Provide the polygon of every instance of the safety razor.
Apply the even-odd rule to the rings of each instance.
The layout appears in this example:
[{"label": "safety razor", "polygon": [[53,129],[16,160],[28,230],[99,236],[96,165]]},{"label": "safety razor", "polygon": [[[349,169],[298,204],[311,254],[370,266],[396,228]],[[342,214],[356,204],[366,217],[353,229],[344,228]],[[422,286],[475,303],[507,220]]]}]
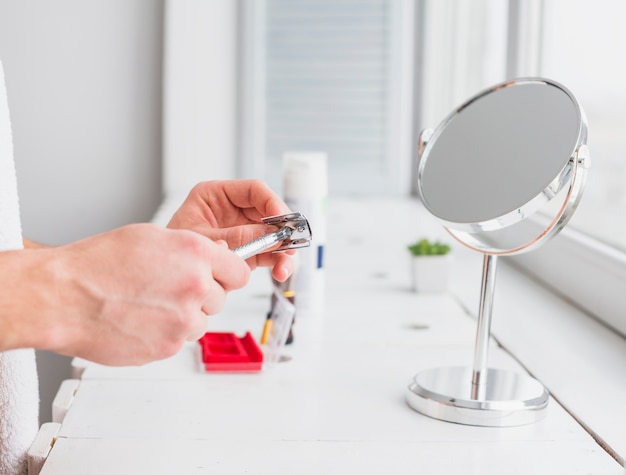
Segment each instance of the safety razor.
[{"label": "safety razor", "polygon": [[300,248],[309,246],[312,238],[312,232],[308,221],[302,213],[298,212],[288,214],[262,218],[263,223],[269,226],[273,226],[279,228],[274,232],[269,233],[239,247],[233,250],[236,254],[244,259],[247,259],[265,251],[280,243],[280,246],[274,250],[274,252]]}]

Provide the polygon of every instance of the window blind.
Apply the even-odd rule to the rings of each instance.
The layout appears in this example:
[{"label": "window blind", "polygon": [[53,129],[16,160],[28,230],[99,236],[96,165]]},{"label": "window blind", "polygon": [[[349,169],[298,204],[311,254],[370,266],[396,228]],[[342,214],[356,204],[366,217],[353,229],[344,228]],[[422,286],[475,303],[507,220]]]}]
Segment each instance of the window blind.
[{"label": "window blind", "polygon": [[314,150],[327,152],[329,159],[329,191],[383,193],[390,185],[387,174],[391,141],[395,138],[390,115],[394,111],[392,87],[394,82],[394,63],[398,58],[392,49],[392,2],[380,0],[266,0],[265,23],[265,159],[270,170],[280,170],[283,152],[297,150]]}]

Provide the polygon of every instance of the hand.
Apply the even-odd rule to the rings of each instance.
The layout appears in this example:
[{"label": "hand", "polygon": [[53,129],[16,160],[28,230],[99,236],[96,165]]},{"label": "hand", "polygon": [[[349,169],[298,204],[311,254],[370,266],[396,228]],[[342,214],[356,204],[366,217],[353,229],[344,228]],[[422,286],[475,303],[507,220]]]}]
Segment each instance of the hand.
[{"label": "hand", "polygon": [[[189,229],[215,240],[220,239],[226,241],[231,250],[267,233],[267,227],[260,218],[290,213],[289,207],[266,185],[258,180],[232,180],[230,181],[212,181],[200,183],[193,188],[185,201],[169,222],[168,227],[175,229]],[[279,281],[285,281],[293,272],[293,264],[288,252],[273,253],[267,252],[248,259],[247,262],[252,270],[257,266],[272,266],[272,276]]]},{"label": "hand", "polygon": [[30,345],[106,364],[139,364],[169,356],[177,352],[186,340],[197,339],[207,330],[207,315],[220,311],[224,304],[227,292],[245,285],[249,277],[250,268],[224,245],[190,231],[172,230],[149,224],[140,224],[125,227],[64,246],[39,250],[16,251],[24,256],[34,256],[29,285],[38,285],[17,296],[27,302],[31,310],[29,318],[38,318],[32,338],[41,338]]}]

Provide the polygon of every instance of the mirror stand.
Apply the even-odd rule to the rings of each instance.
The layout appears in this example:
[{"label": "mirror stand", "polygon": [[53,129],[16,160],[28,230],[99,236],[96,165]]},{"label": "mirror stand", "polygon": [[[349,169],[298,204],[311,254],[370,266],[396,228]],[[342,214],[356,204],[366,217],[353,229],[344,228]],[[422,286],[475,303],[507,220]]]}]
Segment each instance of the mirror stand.
[{"label": "mirror stand", "polygon": [[537,380],[525,375],[500,369],[488,368],[487,363],[497,262],[497,255],[484,254],[480,302],[477,326],[473,367],[442,367],[427,370],[417,374],[409,385],[406,400],[412,408],[428,416],[445,421],[478,426],[512,426],[532,423],[542,418],[545,414],[549,396],[547,390]]},{"label": "mirror stand", "polygon": [[521,78],[507,81],[482,91],[451,112],[435,130],[426,129],[420,134],[418,144],[417,183],[419,194],[426,209],[439,220],[455,239],[484,256],[482,280],[473,367],[445,367],[426,370],[414,376],[406,391],[406,400],[413,409],[434,418],[463,424],[485,426],[514,426],[535,422],[545,415],[549,396],[542,384],[528,375],[487,367],[497,256],[520,254],[534,249],[556,235],[568,222],[580,200],[590,162],[587,146],[587,127],[584,113],[572,93],[556,82],[540,78]]}]

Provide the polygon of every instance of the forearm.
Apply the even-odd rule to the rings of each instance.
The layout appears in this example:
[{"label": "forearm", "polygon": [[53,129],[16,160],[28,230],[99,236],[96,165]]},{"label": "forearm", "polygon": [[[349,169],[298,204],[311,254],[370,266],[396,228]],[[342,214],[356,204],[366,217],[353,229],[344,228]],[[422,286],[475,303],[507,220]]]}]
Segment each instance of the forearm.
[{"label": "forearm", "polygon": [[52,251],[28,249],[24,250],[0,252],[0,281],[3,285],[0,289],[0,351],[24,347],[46,348],[50,346],[49,338],[53,337],[47,315],[52,309],[59,305],[58,292],[58,276],[55,270],[54,255]]}]

